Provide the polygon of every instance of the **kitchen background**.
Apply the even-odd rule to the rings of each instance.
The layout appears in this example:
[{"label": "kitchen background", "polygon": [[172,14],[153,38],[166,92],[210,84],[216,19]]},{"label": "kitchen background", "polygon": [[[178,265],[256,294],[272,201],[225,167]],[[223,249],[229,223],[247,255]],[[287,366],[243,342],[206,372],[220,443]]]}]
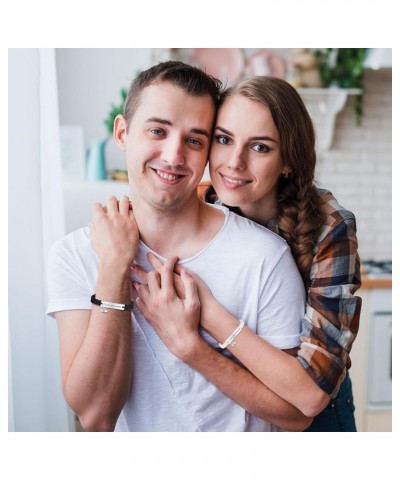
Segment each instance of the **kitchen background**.
[{"label": "kitchen background", "polygon": [[[65,218],[60,219],[55,237],[87,223],[90,217],[90,206],[93,201],[103,201],[110,192],[118,195],[129,192],[124,180],[125,160],[109,138],[105,121],[121,102],[121,88],[128,88],[133,75],[160,60],[174,58],[205,67],[228,83],[251,74],[277,75],[291,81],[299,90],[314,120],[317,132],[319,156],[317,178],[321,187],[331,189],[343,205],[355,213],[358,226],[359,252],[364,264],[364,285],[360,292],[364,302],[359,335],[352,350],[353,365],[350,372],[354,387],[357,426],[360,431],[391,431],[391,344],[392,172],[391,136],[392,128],[392,74],[391,49],[369,49],[363,64],[361,125],[356,123],[357,85],[348,85],[351,89],[323,88],[314,53],[304,49],[57,49],[53,50],[56,80],[53,95],[58,101],[54,114],[60,125],[60,145],[63,182],[63,195],[58,200],[65,212]],[[56,343],[58,335],[48,319],[44,320],[44,355],[38,363],[44,367],[40,377],[45,395],[35,397],[36,407],[28,406],[24,398],[29,386],[21,372],[28,368],[26,350],[28,340],[22,318],[18,317],[14,322],[10,318],[11,386],[11,417],[9,412],[9,429],[19,431],[66,431],[75,429],[74,419],[56,389],[48,391],[50,381],[60,389]],[[40,403],[50,396],[56,399],[56,405],[44,410]],[[18,64],[18,54],[9,57],[10,67]],[[42,51],[37,64],[43,68]],[[332,62],[337,51],[329,56]],[[52,367],[46,366],[50,357]],[[41,411],[38,417],[35,408]]]}]

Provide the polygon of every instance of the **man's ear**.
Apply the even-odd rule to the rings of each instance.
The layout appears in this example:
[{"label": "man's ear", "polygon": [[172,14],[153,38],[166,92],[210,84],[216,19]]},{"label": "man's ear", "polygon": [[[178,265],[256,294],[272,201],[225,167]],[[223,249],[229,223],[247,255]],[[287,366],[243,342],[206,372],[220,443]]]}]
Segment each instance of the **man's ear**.
[{"label": "man's ear", "polygon": [[117,115],[114,121],[114,128],[113,133],[114,139],[116,143],[120,150],[125,151],[126,149],[127,124],[127,123],[124,117],[120,114],[118,115]]}]

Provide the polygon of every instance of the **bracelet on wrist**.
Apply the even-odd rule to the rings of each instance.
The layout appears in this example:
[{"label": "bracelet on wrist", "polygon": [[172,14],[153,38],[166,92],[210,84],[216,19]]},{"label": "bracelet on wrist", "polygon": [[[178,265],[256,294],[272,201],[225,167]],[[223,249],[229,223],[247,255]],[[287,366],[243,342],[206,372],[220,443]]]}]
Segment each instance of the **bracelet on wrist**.
[{"label": "bracelet on wrist", "polygon": [[221,349],[225,349],[229,344],[232,348],[233,347],[236,345],[236,342],[234,341],[236,338],[240,333],[244,327],[244,325],[245,325],[243,320],[240,320],[240,324],[239,325],[228,338],[223,344],[219,343],[219,346]]},{"label": "bracelet on wrist", "polygon": [[94,293],[91,297],[91,303],[100,306],[102,314],[103,313],[108,313],[107,309],[111,309],[123,311],[128,311],[132,310],[133,306],[133,301],[128,304],[123,304],[117,303],[101,300],[96,298],[95,294]]}]

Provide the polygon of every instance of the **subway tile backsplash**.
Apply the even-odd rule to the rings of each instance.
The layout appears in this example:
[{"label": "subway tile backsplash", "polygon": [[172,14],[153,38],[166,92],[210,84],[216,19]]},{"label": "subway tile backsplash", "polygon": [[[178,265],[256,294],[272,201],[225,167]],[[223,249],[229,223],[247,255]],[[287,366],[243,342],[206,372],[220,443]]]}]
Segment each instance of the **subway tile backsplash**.
[{"label": "subway tile backsplash", "polygon": [[363,117],[361,126],[356,125],[354,110],[355,97],[349,96],[344,108],[337,116],[333,141],[330,150],[320,155],[317,170],[317,181],[322,188],[331,189],[343,206],[354,212],[357,220],[360,259],[386,260],[392,258],[392,90],[392,69],[375,71],[366,69],[364,81]]}]

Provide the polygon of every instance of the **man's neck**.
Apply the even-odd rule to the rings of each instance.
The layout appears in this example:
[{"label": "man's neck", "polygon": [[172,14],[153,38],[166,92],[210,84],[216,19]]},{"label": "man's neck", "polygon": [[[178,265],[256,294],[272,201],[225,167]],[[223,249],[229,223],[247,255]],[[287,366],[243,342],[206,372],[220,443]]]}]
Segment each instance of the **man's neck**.
[{"label": "man's neck", "polygon": [[135,217],[140,233],[141,240],[151,249],[166,258],[177,255],[181,260],[193,256],[205,247],[216,235],[223,224],[223,214],[200,201],[195,197],[179,208],[164,210],[150,205],[138,199],[133,203]]}]

